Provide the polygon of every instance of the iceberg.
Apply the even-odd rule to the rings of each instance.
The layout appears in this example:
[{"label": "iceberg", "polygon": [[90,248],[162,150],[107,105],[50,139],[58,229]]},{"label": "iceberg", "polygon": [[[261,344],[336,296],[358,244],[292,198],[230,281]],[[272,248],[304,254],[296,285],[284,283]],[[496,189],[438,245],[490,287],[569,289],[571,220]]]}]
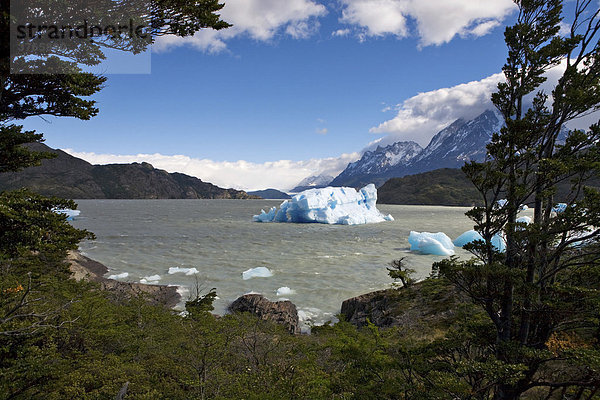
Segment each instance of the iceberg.
[{"label": "iceberg", "polygon": [[369,184],[358,191],[352,188],[344,187],[330,187],[319,189],[311,189],[304,191],[281,203],[278,211],[274,206],[268,213],[261,209],[261,214],[252,216],[254,222],[276,222],[309,223],[313,222],[329,224],[354,225],[358,224],[375,223],[394,220],[391,215],[384,215],[376,208],[377,190],[373,184]]},{"label": "iceberg", "polygon": [[[463,247],[467,244],[479,240],[483,241],[484,239],[481,234],[474,230],[469,230],[462,234],[453,242],[455,246],[459,247]],[[506,249],[506,244],[504,239],[501,234],[497,233],[492,238],[491,242],[494,247],[500,252],[504,252]],[[527,216],[522,218],[528,218]]]},{"label": "iceberg", "polygon": [[140,283],[143,284],[156,285],[161,278],[161,276],[159,275],[153,275],[151,276],[147,276],[140,279]]},{"label": "iceberg", "polygon": [[480,233],[474,230],[469,230],[460,235],[460,236],[453,241],[454,245],[458,247],[464,247],[466,244],[474,242],[478,240],[484,241],[482,240],[484,240]]},{"label": "iceberg", "polygon": [[272,273],[268,268],[264,267],[259,267],[255,268],[249,269],[243,272],[242,275],[243,280],[248,280],[252,278],[259,277],[270,277],[274,275]]},{"label": "iceberg", "polygon": [[281,296],[293,294],[296,292],[288,287],[281,287],[277,289],[276,294],[277,296]]},{"label": "iceberg", "polygon": [[454,249],[454,245],[449,237],[443,232],[434,233],[424,232],[417,232],[411,231],[408,240],[411,245],[411,251],[419,251],[426,254],[445,256],[450,256],[455,254]]},{"label": "iceberg", "polygon": [[499,199],[495,204],[495,208],[500,209],[504,207],[508,204],[508,201],[505,199]]},{"label": "iceberg", "polygon": [[567,206],[567,204],[565,203],[558,203],[552,208],[552,212],[553,211],[558,214],[563,212],[566,210]]},{"label": "iceberg", "polygon": [[107,279],[115,280],[120,279],[124,279],[128,277],[129,275],[129,273],[125,272],[124,273],[111,275],[108,276]]},{"label": "iceberg", "polygon": [[261,214],[253,216],[253,220],[256,222],[272,222],[274,219],[276,215],[277,211],[276,207],[272,207],[268,213],[267,212],[266,214],[264,210],[261,210]]},{"label": "iceberg", "polygon": [[77,217],[79,216],[81,212],[80,210],[64,209],[54,209],[53,211],[56,213],[63,214],[67,216],[67,221],[72,221]]},{"label": "iceberg", "polygon": [[195,268],[186,268],[174,267],[170,267],[168,271],[168,274],[173,275],[171,274],[183,273],[187,276],[191,276],[192,275],[197,274],[200,272]]},{"label": "iceberg", "polygon": [[527,216],[524,216],[517,219],[516,220],[517,223],[524,223],[528,225],[532,223],[532,218]]}]

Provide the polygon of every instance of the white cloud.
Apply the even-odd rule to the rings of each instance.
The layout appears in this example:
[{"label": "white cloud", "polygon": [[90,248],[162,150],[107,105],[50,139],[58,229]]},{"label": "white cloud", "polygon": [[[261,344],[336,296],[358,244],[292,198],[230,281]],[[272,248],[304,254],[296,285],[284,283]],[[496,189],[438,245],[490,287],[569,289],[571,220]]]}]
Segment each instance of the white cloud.
[{"label": "white cloud", "polygon": [[317,128],[316,131],[316,133],[322,135],[326,135],[328,133],[328,129],[326,128],[320,128],[322,129]]},{"label": "white cloud", "polygon": [[347,36],[351,33],[350,29],[345,28],[347,29],[339,29],[333,32],[332,31],[332,36],[337,37],[342,37]]},{"label": "white cloud", "polygon": [[408,11],[408,1],[390,0],[341,0],[345,7],[342,11],[342,17],[340,21],[346,23],[359,26],[366,29],[367,36],[380,36],[386,34],[392,34],[400,37],[404,37],[408,34],[405,15]]},{"label": "white cloud", "polygon": [[188,44],[204,51],[213,52],[223,51],[226,47],[226,41],[237,36],[246,36],[259,41],[269,41],[279,33],[284,33],[294,38],[306,38],[315,32],[319,25],[315,18],[324,16],[327,12],[325,7],[312,0],[228,0],[220,13],[223,20],[234,25],[232,27],[218,31],[207,29],[200,30],[192,37],[182,37],[167,36],[159,38],[152,48],[157,51],[162,51],[174,46]]},{"label": "white cloud", "polygon": [[402,140],[414,140],[423,146],[427,145],[433,135],[458,118],[472,119],[493,106],[490,100],[491,93],[496,89],[498,83],[503,79],[503,75],[499,73],[481,80],[459,85],[449,88],[444,88],[419,94],[404,101],[398,108],[398,114],[392,119],[384,122],[370,130],[373,133],[391,133],[390,137],[383,142]]},{"label": "white cloud", "polygon": [[193,158],[182,155],[142,154],[130,155],[99,154],[91,152],[78,152],[71,149],[63,149],[68,153],[76,157],[81,158],[93,164],[127,163],[136,162],[148,162],[156,168],[163,169],[169,172],[179,172],[200,178],[205,182],[209,182],[224,188],[234,188],[242,190],[259,190],[269,188],[275,188],[281,190],[289,190],[303,179],[309,176],[324,174],[336,176],[351,162],[356,161],[359,157],[360,153],[344,154],[335,158],[313,159],[302,161],[283,160],[261,163],[254,163],[242,160],[232,162]]},{"label": "white cloud", "polygon": [[463,37],[470,36],[483,36],[499,25],[503,19],[513,11],[516,6],[512,0],[488,0],[482,1],[461,0],[339,0],[343,5],[341,22],[357,26],[359,37],[372,36],[394,35],[400,38],[406,37],[410,34],[407,21],[414,21],[421,46],[438,45],[448,42],[458,35]]},{"label": "white cloud", "polygon": [[[435,134],[459,118],[472,119],[488,109],[493,109],[494,107],[491,101],[491,94],[496,91],[498,83],[504,80],[504,76],[501,72],[480,80],[418,94],[406,100],[397,106],[397,115],[393,118],[382,123],[370,129],[370,133],[385,133],[389,135],[369,143],[367,150],[377,145],[385,145],[402,140],[413,140],[425,147]],[[563,73],[566,66],[566,61],[549,70],[546,74],[547,80],[539,88],[550,96],[554,87]],[[573,129],[586,129],[600,117],[600,111],[572,121],[567,125]],[[531,104],[533,95],[525,97],[525,101]]]}]

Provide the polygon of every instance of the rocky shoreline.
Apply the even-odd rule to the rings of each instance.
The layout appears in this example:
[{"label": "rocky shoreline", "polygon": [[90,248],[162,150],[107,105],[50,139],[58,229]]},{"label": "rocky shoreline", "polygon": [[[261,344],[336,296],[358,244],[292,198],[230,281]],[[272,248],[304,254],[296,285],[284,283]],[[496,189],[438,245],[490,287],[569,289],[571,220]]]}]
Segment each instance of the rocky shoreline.
[{"label": "rocky shoreline", "polygon": [[178,292],[176,286],[156,285],[149,285],[138,283],[123,282],[106,278],[104,276],[109,270],[106,266],[81,254],[79,251],[70,251],[66,260],[69,264],[73,279],[78,281],[82,280],[99,283],[102,289],[107,291],[114,295],[117,299],[127,299],[140,296],[147,298],[150,303],[164,306],[170,308],[175,307],[181,300],[181,296]]},{"label": "rocky shoreline", "polygon": [[[406,288],[381,290],[360,295],[346,300],[342,303],[340,314],[342,319],[358,327],[363,327],[369,322],[380,328],[399,327],[410,329],[417,329],[421,326],[447,325],[455,316],[459,305],[466,301],[456,290],[438,282],[426,280]],[[73,278],[78,281],[83,280],[99,283],[102,289],[108,291],[119,301],[141,296],[146,298],[152,304],[173,308],[182,301],[176,286],[152,285],[117,281],[103,277],[109,270],[106,266],[81,254],[77,251],[71,251],[67,258]],[[228,308],[229,312],[248,312],[264,320],[268,320],[282,325],[290,334],[301,334],[297,307],[290,301],[271,301],[259,294],[246,294],[235,300]]]}]

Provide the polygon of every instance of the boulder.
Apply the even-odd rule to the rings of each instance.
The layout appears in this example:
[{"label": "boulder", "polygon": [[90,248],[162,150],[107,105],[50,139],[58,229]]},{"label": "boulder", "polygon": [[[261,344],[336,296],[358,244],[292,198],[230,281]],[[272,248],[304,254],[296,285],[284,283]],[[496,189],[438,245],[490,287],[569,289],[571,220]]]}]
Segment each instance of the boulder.
[{"label": "boulder", "polygon": [[367,326],[367,320],[379,327],[387,327],[396,326],[400,323],[394,316],[392,312],[392,304],[395,303],[393,299],[395,292],[386,290],[382,290],[374,292],[368,293],[343,301],[341,308],[341,313],[347,321],[358,327]]},{"label": "boulder", "polygon": [[398,327],[411,330],[430,330],[435,327],[448,327],[458,315],[457,311],[465,305],[470,303],[465,295],[457,291],[452,284],[441,279],[427,279],[409,286],[396,289],[381,290],[358,296],[344,301],[341,307],[341,314],[345,320],[358,327],[366,326],[368,321],[381,328]]},{"label": "boulder", "polygon": [[260,294],[246,294],[235,300],[229,307],[229,312],[248,312],[263,320],[271,321],[283,325],[290,333],[295,334],[300,333],[299,320],[296,306],[291,301],[280,301],[274,302],[270,301]]}]

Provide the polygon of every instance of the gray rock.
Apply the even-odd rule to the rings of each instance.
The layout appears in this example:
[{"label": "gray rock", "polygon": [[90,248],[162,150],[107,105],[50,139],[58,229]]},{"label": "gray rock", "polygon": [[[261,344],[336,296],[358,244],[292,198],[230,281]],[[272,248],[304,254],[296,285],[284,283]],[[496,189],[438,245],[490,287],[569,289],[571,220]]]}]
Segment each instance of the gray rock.
[{"label": "gray rock", "polygon": [[283,325],[290,333],[295,334],[300,333],[299,320],[296,306],[291,301],[285,301],[271,302],[263,296],[259,294],[246,294],[235,300],[229,307],[229,312],[248,312],[255,315],[261,319],[271,321]]}]

